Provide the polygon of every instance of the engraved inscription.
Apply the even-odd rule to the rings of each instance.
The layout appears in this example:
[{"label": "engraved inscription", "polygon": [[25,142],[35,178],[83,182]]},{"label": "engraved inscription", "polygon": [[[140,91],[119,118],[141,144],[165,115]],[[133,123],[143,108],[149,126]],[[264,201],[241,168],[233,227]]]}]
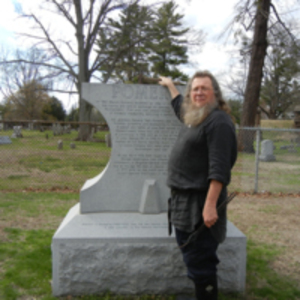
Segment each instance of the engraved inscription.
[{"label": "engraved inscription", "polygon": [[151,222],[147,223],[142,222],[122,223],[100,223],[86,222],[81,225],[86,226],[98,226],[104,229],[112,230],[117,229],[132,229],[130,230],[139,229],[151,229],[166,228],[168,224],[164,223],[155,223]]},{"label": "engraved inscription", "polygon": [[[142,174],[151,176],[158,175],[167,176],[167,168],[168,156],[172,146],[178,134],[178,125],[169,121],[174,115],[168,101],[156,99],[144,100],[149,98],[149,88],[141,88],[137,90],[132,88],[132,86],[127,86],[122,92],[119,87],[114,87],[112,91],[112,99],[108,100],[101,100],[101,105],[109,114],[111,120],[114,124],[113,141],[113,145],[119,149],[118,153],[114,158],[111,166],[119,175],[140,175]],[[147,94],[142,98],[142,90]],[[119,100],[121,91],[124,97]],[[156,95],[154,90],[152,86],[152,92]],[[134,98],[128,99],[129,95]],[[136,100],[137,96],[141,97]]]}]

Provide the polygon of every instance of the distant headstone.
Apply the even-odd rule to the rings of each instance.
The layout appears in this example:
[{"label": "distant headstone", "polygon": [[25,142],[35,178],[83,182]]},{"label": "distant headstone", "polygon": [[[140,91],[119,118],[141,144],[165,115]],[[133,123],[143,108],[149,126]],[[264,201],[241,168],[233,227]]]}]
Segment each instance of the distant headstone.
[{"label": "distant headstone", "polygon": [[105,142],[107,147],[111,148],[112,146],[111,138],[111,134],[109,133],[105,135]]},{"label": "distant headstone", "polygon": [[75,149],[76,148],[76,144],[72,142],[71,144],[70,142],[70,147],[71,149]]},{"label": "distant headstone", "polygon": [[62,140],[58,140],[58,149],[61,150],[63,149],[63,141]]},{"label": "distant headstone", "polygon": [[88,139],[89,141],[93,141],[94,133],[95,135],[95,129],[93,126],[91,129],[90,135]]},{"label": "distant headstone", "polygon": [[[170,95],[166,88],[156,85],[126,85],[84,84],[82,86],[82,97],[89,102],[102,113],[109,125],[112,141],[112,148],[110,160],[104,171],[94,178],[87,180],[80,192],[80,203],[71,209],[54,235],[52,242],[53,279],[52,284],[54,296],[67,295],[99,294],[108,290],[117,294],[193,294],[193,284],[186,276],[186,270],[174,236],[168,236],[167,203],[170,193],[166,185],[168,157],[182,124],[176,118],[170,104]],[[246,260],[246,236],[228,221],[227,239],[217,250],[221,259],[218,276],[220,289],[230,291],[243,292],[245,288]],[[184,87],[180,87],[180,91],[184,92]]]},{"label": "distant headstone", "polygon": [[261,144],[261,155],[259,156],[259,160],[267,162],[275,161],[276,159],[273,153],[274,148],[273,143],[271,140],[263,140]]},{"label": "distant headstone", "polygon": [[65,134],[70,134],[71,132],[71,126],[69,125],[65,125],[63,128],[64,135]]},{"label": "distant headstone", "polygon": [[13,131],[14,131],[11,137],[14,138],[22,138],[23,136],[21,131],[22,127],[23,126],[13,126]]},{"label": "distant headstone", "polygon": [[7,144],[11,144],[12,142],[8,136],[0,136],[0,145]]},{"label": "distant headstone", "polygon": [[63,134],[63,130],[64,130],[62,126],[58,123],[53,123],[52,127],[53,133],[54,136],[61,135]]},{"label": "distant headstone", "polygon": [[34,130],[34,123],[32,122],[28,124],[28,130]]}]

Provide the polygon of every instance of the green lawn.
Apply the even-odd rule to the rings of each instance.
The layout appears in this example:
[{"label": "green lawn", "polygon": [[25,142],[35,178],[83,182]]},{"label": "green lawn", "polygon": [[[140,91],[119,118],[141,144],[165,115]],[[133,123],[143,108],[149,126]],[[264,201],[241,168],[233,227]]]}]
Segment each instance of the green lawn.
[{"label": "green lawn", "polygon": [[[107,164],[110,156],[111,149],[106,147],[104,142],[104,137],[107,132],[97,132],[94,137],[98,142],[84,142],[74,141],[77,135],[76,131],[62,136],[54,136],[50,131],[42,133],[35,131],[23,131],[24,138],[12,139],[12,144],[4,145],[0,146],[1,153],[0,162],[1,173],[0,190],[20,190],[28,188],[39,189],[49,189],[54,187],[63,188],[67,187],[72,189],[79,190],[87,179],[91,178],[99,174]],[[64,145],[62,150],[58,150],[57,144],[58,140],[62,140]],[[12,131],[3,132],[2,130],[1,135],[11,135]],[[70,143],[75,143],[76,149],[70,149]]]},{"label": "green lawn", "polygon": [[[54,137],[51,131],[44,132],[23,130],[24,138],[12,139],[12,144],[6,145],[0,145],[1,154],[0,159],[0,190],[20,191],[26,189],[34,190],[60,189],[69,188],[77,191],[81,188],[86,180],[97,175],[103,170],[110,158],[111,149],[107,147],[104,142],[106,132],[97,132],[94,137],[97,142],[84,142],[74,141],[77,136],[77,132]],[[273,153],[276,157],[276,162],[259,162],[259,191],[298,193],[300,184],[300,148],[295,148],[297,152],[293,153],[279,148],[281,146],[289,144],[294,135],[281,132],[264,132],[263,137],[272,139],[276,148]],[[253,192],[255,181],[255,154],[239,153],[237,162],[232,173],[232,180],[229,189],[242,192]],[[57,145],[58,140],[63,140],[63,150],[58,150]],[[0,135],[12,136],[12,131],[0,131]],[[75,143],[76,149],[70,149],[70,143]]]},{"label": "green lawn", "polygon": [[[6,193],[0,192],[0,210],[1,214],[0,225],[0,300],[21,300],[25,299],[46,300],[56,299],[51,294],[51,242],[52,236],[69,209],[79,201],[79,195],[75,193],[38,193],[34,192]],[[220,295],[221,300],[237,299],[252,300],[293,300],[300,299],[300,291],[299,284],[290,278],[282,276],[272,270],[272,264],[280,253],[289,250],[282,247],[260,243],[249,240],[247,248],[248,255],[247,262],[247,286],[245,295]],[[148,295],[132,297],[117,297],[108,293],[101,296],[69,297],[59,298],[64,300],[77,299],[93,300],[100,299],[143,299],[148,300],[175,299],[171,296],[154,296]],[[272,207],[272,213],[278,213],[278,209]]]}]

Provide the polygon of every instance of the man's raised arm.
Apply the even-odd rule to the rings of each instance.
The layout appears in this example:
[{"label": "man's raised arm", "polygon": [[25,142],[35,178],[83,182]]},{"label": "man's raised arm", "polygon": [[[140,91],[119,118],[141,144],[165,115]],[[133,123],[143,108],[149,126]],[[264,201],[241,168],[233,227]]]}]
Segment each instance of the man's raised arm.
[{"label": "man's raised arm", "polygon": [[170,78],[161,76],[159,81],[157,82],[161,85],[167,87],[171,95],[172,99],[173,99],[180,94],[176,87],[175,86],[173,82]]}]

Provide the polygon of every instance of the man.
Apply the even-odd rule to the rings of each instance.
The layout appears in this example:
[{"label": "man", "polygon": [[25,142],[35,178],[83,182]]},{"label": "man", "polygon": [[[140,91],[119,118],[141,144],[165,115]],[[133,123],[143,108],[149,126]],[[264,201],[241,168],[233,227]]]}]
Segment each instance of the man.
[{"label": "man", "polygon": [[[195,73],[188,84],[185,98],[181,96],[170,78],[161,77],[159,83],[168,88],[172,98],[172,106],[177,117],[185,124],[180,132],[169,159],[167,184],[171,188],[170,219],[175,228],[177,243],[181,247],[183,258],[188,270],[188,277],[194,281],[197,300],[214,300],[218,297],[217,274],[217,265],[219,261],[216,253],[219,243],[223,242],[226,236],[226,208],[218,213],[217,208],[227,198],[227,191],[226,186],[230,183],[231,169],[236,161],[237,153],[237,146],[234,125],[229,115],[229,109],[224,100],[218,83],[211,73],[204,71]],[[192,241],[185,245],[190,235],[204,223],[204,230]]]}]

